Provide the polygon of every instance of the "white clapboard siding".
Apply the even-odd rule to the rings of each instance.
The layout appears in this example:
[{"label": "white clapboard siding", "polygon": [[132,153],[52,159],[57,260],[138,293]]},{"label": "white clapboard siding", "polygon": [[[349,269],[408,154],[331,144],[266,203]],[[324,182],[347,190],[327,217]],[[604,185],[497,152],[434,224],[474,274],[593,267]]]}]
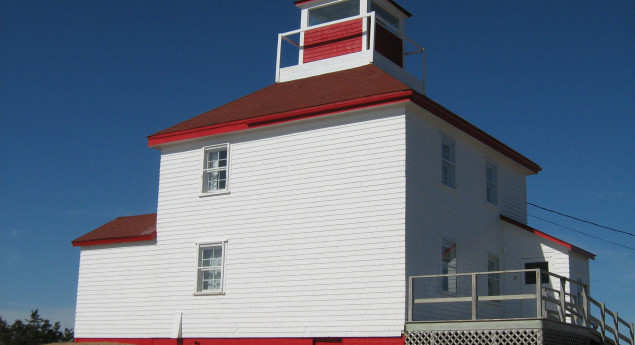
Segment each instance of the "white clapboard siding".
[{"label": "white clapboard siding", "polygon": [[[414,242],[408,244],[408,248],[412,247],[414,256],[408,258],[409,274],[439,274],[441,265],[440,250],[442,238],[457,242],[458,268],[460,272],[487,271],[487,253],[502,257],[501,251],[503,238],[499,215],[504,214],[517,219],[526,219],[525,192],[525,173],[522,167],[484,145],[419,108],[409,108],[407,132],[408,148],[407,173],[407,207],[418,212],[408,212],[408,239]],[[441,183],[441,137],[443,133],[455,139],[456,159],[456,188],[452,189]],[[489,204],[485,198],[485,165],[487,161],[496,162],[498,170],[498,205]]]},{"label": "white clapboard siding", "polygon": [[[76,337],[169,337],[175,313],[183,313],[182,337],[348,337],[399,336],[403,330],[405,314],[405,117],[403,106],[393,106],[374,111],[352,112],[342,116],[337,115],[168,145],[162,149],[157,223],[157,244],[85,248],[82,252],[77,311]],[[225,261],[225,295],[193,296],[196,283],[196,242],[227,241]],[[204,146],[230,143],[230,192],[222,195],[200,196]]]},{"label": "white clapboard siding", "polygon": [[[457,268],[459,273],[487,271],[488,254],[499,256],[501,269],[504,269],[503,232],[499,215],[504,214],[521,221],[526,221],[525,188],[526,169],[478,141],[419,108],[409,106],[407,113],[407,227],[406,247],[407,257],[407,275],[441,274],[441,247],[444,239],[454,241],[457,245]],[[468,304],[441,305],[418,305],[414,315],[422,320],[471,318]],[[441,183],[441,135],[451,136],[455,141],[456,159],[456,188],[452,189]],[[492,205],[486,201],[485,167],[487,161],[496,162],[498,175],[498,205]],[[498,304],[483,304],[480,310],[481,316],[501,317],[502,309]],[[459,282],[459,295],[470,295],[471,285]],[[443,297],[437,283],[432,288],[430,297]],[[478,286],[481,292],[487,290],[487,283],[483,278]],[[426,293],[423,289],[414,293]]]}]

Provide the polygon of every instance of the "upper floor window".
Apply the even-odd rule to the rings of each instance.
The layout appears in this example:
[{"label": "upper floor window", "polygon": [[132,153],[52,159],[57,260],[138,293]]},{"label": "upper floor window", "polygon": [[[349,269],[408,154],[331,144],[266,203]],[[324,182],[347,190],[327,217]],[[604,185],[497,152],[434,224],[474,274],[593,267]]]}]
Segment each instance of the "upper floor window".
[{"label": "upper floor window", "polygon": [[497,192],[498,188],[497,175],[497,166],[492,162],[487,161],[486,164],[485,174],[486,176],[486,200],[490,203],[496,205],[498,202],[498,197]]},{"label": "upper floor window", "polygon": [[360,4],[359,0],[347,0],[332,4],[315,8],[308,11],[309,22],[309,26],[312,26],[349,17],[360,15]]},{"label": "upper floor window", "polygon": [[457,257],[456,242],[449,240],[443,240],[442,243],[441,253],[442,261],[442,274],[446,274],[451,276],[442,277],[441,282],[441,291],[447,292],[455,294],[457,291],[457,282],[458,276],[456,276],[457,272]]},{"label": "upper floor window", "polygon": [[205,147],[204,150],[203,184],[202,189],[202,193],[216,193],[228,191],[228,163],[229,155],[228,144]]},{"label": "upper floor window", "polygon": [[223,293],[224,261],[224,254],[225,242],[221,243],[201,244],[199,246],[197,277],[197,292]]},{"label": "upper floor window", "polygon": [[454,188],[456,187],[455,176],[455,143],[453,139],[447,136],[443,135],[441,143],[441,152],[442,158],[441,165],[442,169],[441,174],[441,180],[443,184],[449,187]]}]

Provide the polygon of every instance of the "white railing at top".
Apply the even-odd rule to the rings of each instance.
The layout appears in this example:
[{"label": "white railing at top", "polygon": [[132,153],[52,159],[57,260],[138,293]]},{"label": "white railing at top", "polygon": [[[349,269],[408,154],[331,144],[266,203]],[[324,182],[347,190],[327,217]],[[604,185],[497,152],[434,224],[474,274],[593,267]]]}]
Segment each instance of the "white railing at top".
[{"label": "white railing at top", "polygon": [[[598,333],[604,343],[635,345],[635,327],[633,323],[628,323],[616,313],[606,308],[605,303],[600,303],[589,296],[588,286],[556,274],[538,269],[526,269],[524,270],[513,270],[450,274],[410,276],[408,280],[408,321],[413,323],[413,309],[415,304],[438,305],[446,303],[453,303],[470,302],[471,320],[500,320],[506,317],[486,318],[478,318],[479,302],[489,301],[535,300],[536,318],[552,319],[562,322],[590,328]],[[483,276],[487,279],[493,275],[499,276],[524,274],[529,273],[535,275],[536,289],[530,293],[514,293],[514,291],[501,292],[495,296],[485,295],[479,291],[478,277]],[[462,287],[462,292],[451,296],[447,293],[439,293],[437,288],[439,279],[447,279],[458,283],[459,277],[469,278],[469,283]],[[415,290],[415,280],[426,280],[431,281],[432,291],[423,289],[434,297],[417,298]],[[553,281],[558,283],[558,287],[543,286],[542,276],[554,277]],[[580,293],[575,295],[571,293],[571,289],[574,285],[580,287]],[[599,316],[592,309],[593,305],[599,309]],[[458,321],[449,319],[443,319],[435,321]],[[565,288],[570,285],[569,291]],[[504,286],[500,284],[501,291]]]},{"label": "white railing at top", "polygon": [[[305,32],[336,24],[358,19],[370,18],[370,25],[365,25],[366,29],[362,31],[362,51],[374,51],[375,43],[375,32],[376,22],[379,21],[385,28],[390,28],[390,25],[374,12],[372,12],[325,23],[278,34],[276,69],[276,82],[280,81],[280,76],[282,53],[282,40],[286,41],[300,50],[304,49],[301,43],[293,40],[289,36],[298,35],[303,35]],[[408,42],[416,48],[414,50],[404,51],[403,55],[404,59],[404,70],[406,65],[405,57],[412,55],[421,54],[422,70],[422,79],[425,92],[426,68],[425,49],[401,32],[389,29],[394,34],[398,36],[403,41]],[[303,64],[302,58],[298,58],[298,65]],[[370,34],[369,40],[365,39]],[[371,63],[372,61],[372,53],[371,55]]]}]

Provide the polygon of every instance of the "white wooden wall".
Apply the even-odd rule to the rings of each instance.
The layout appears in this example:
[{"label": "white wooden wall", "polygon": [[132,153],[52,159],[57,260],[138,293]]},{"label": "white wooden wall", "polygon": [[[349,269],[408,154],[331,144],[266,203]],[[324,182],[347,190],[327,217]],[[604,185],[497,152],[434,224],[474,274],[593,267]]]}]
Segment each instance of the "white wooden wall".
[{"label": "white wooden wall", "polygon": [[[563,275],[570,265],[567,254],[529,233],[500,221],[499,214],[526,222],[526,169],[415,105],[392,105],[297,122],[168,145],[162,149],[158,211],[158,243],[87,247],[82,249],[78,292],[76,337],[171,337],[175,315],[183,314],[183,337],[354,337],[399,336],[403,330],[406,308],[406,275],[441,274],[441,245],[443,238],[457,242],[458,272],[486,271],[488,254],[499,255],[501,269],[520,269],[520,258],[529,255],[546,255],[554,272]],[[226,240],[226,295],[194,296],[196,277],[196,242]],[[230,194],[200,197],[203,146],[230,143]],[[456,190],[441,184],[441,132],[453,138],[456,144]],[[485,161],[495,161],[498,168],[498,206],[485,201]],[[442,317],[470,313],[463,306],[424,310]],[[500,314],[505,307],[495,302],[479,306],[483,316]],[[486,292],[487,282],[482,280],[479,288]],[[502,290],[515,282],[501,282]]]},{"label": "white wooden wall", "polygon": [[[408,146],[407,161],[407,275],[441,274],[441,247],[443,239],[451,240],[457,243],[457,268],[460,273],[487,271],[488,253],[500,258],[500,268],[505,269],[505,254],[503,250],[503,234],[499,217],[503,214],[522,222],[526,221],[526,169],[478,141],[444,122],[421,108],[410,106],[407,112],[407,142]],[[456,189],[441,184],[441,133],[454,138],[456,153]],[[440,307],[421,305],[415,309],[415,318],[422,320],[470,318],[469,304],[446,305]],[[487,160],[496,162],[498,171],[498,205],[492,205],[486,201],[485,165]],[[501,303],[486,302],[479,304],[479,315],[483,317],[500,315]],[[468,277],[458,281],[460,296],[470,295],[471,284]],[[432,289],[426,297],[440,297],[438,286],[422,286],[417,293]],[[482,278],[479,284],[479,291],[487,291],[487,280]]]},{"label": "white wooden wall", "polygon": [[[405,117],[403,107],[398,106],[371,112],[360,112],[297,122],[166,146],[162,149],[158,210],[158,236],[156,245],[119,245],[82,248],[77,307],[76,337],[171,337],[175,315],[183,313],[182,337],[353,337],[400,336],[404,326],[405,296]],[[196,242],[226,240],[226,295],[194,296],[196,277]],[[199,197],[201,182],[202,146],[230,142],[230,194]]]}]

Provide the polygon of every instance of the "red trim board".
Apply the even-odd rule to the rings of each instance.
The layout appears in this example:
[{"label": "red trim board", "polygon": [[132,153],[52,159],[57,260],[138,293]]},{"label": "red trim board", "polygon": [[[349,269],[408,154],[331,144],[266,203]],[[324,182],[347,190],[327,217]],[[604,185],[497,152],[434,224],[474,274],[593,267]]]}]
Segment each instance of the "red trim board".
[{"label": "red trim board", "polygon": [[330,345],[405,345],[405,340],[404,336],[399,337],[371,337],[349,338],[189,338],[177,339],[155,338],[75,338],[74,343],[103,342],[138,345],[311,345],[328,343]]}]

